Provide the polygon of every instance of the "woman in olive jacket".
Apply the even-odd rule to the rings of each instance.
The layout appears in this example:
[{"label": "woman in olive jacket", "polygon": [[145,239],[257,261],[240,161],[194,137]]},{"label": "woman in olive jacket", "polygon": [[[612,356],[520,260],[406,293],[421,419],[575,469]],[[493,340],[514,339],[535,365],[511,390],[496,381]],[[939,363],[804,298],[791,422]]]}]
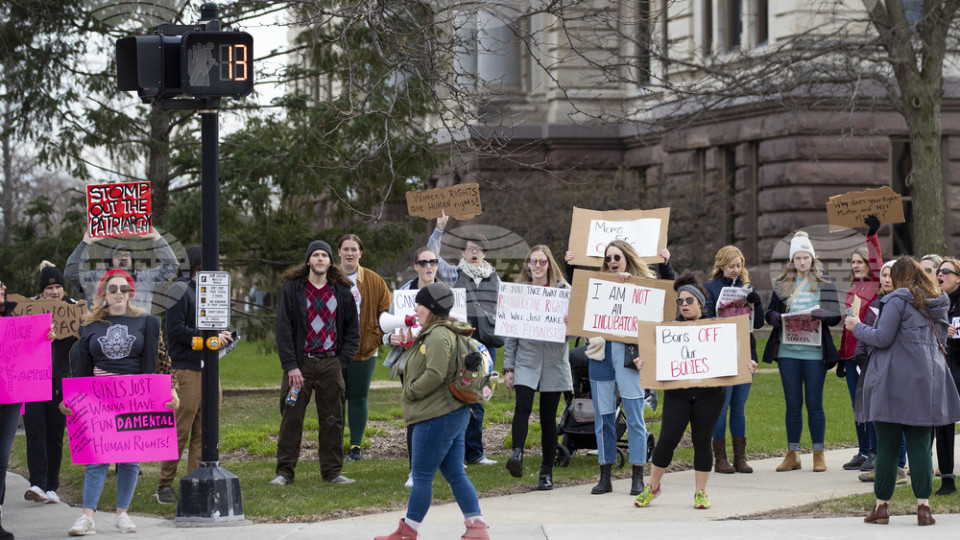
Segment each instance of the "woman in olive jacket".
[{"label": "woman in olive jacket", "polygon": [[410,348],[404,369],[403,390],[401,403],[406,424],[412,428],[412,468],[413,482],[405,518],[401,519],[398,527],[391,535],[377,537],[377,540],[400,540],[417,538],[420,525],[429,509],[432,498],[432,482],[438,469],[448,483],[465,519],[466,531],[462,538],[488,539],[487,526],[482,519],[478,498],[474,487],[464,472],[464,436],[470,413],[466,403],[457,400],[448,388],[456,376],[459,335],[469,336],[472,331],[470,326],[450,318],[449,313],[454,304],[453,292],[443,283],[433,283],[419,290],[416,299],[416,312],[422,329]]}]

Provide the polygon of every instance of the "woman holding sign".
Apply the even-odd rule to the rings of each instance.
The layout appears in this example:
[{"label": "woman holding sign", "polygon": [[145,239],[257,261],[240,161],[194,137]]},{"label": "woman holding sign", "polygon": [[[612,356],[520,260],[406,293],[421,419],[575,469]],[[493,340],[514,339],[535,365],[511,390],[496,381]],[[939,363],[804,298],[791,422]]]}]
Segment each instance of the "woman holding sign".
[{"label": "woman holding sign", "polygon": [[[751,284],[743,253],[735,246],[729,245],[721,248],[716,254],[712,279],[703,284],[706,294],[705,313],[707,318],[734,316],[746,313],[751,313],[754,330],[764,325],[762,300]],[[727,474],[734,473],[752,473],[753,469],[746,462],[746,443],[745,430],[746,426],[745,405],[750,393],[751,382],[729,387],[726,392],[726,399],[713,433],[713,451],[715,459],[715,472]],[[725,436],[727,427],[727,414],[728,408],[730,431],[733,439],[734,463],[727,461]],[[750,337],[751,358],[755,363],[758,359],[755,339],[751,330]]]},{"label": "woman holding sign", "polygon": [[[705,490],[710,474],[713,457],[710,446],[711,435],[727,396],[726,388],[722,387],[694,387],[665,390],[662,414],[660,437],[653,452],[650,482],[636,498],[634,504],[638,507],[646,507],[661,493],[660,482],[689,423],[694,453],[695,487],[694,506],[697,510],[710,508],[710,502]],[[673,283],[677,293],[678,321],[694,321],[704,317],[705,296],[691,272],[685,272]],[[635,357],[634,362],[638,370],[642,368],[643,360]],[[751,370],[755,370],[756,361],[751,363]]]},{"label": "woman holding sign", "polygon": [[901,437],[905,435],[910,467],[910,480],[917,503],[917,519],[920,526],[936,524],[929,505],[933,482],[933,469],[931,457],[931,426],[952,424],[960,420],[960,397],[944,357],[946,353],[943,342],[947,335],[949,299],[913,258],[903,257],[891,267],[891,277],[895,290],[880,299],[881,309],[875,327],[868,326],[854,316],[846,317],[845,326],[858,340],[873,348],[863,378],[862,398],[857,420],[874,421],[878,437],[874,490],[876,498],[875,508],[864,520],[868,523],[888,524],[889,520],[887,504],[893,494],[897,478],[897,458]]},{"label": "woman holding sign", "polygon": [[839,357],[828,328],[841,322],[841,314],[835,285],[823,276],[821,264],[806,232],[798,231],[792,239],[789,250],[789,260],[774,283],[774,291],[765,318],[773,328],[763,356],[763,361],[769,363],[777,360],[786,404],[785,422],[788,439],[788,452],[782,463],[775,469],[779,472],[801,469],[801,463],[798,454],[803,424],[802,411],[805,403],[814,454],[813,472],[826,471],[824,448],[826,421],[823,405],[823,388],[827,370],[838,362]]},{"label": "woman holding sign", "polygon": [[[512,423],[512,455],[505,466],[513,477],[523,477],[523,453],[526,440],[529,417],[532,410],[535,392],[540,391],[540,406],[539,415],[541,428],[542,462],[538,477],[537,490],[549,490],[553,488],[552,473],[558,439],[556,419],[559,402],[563,392],[572,391],[572,379],[568,357],[569,345],[565,340],[561,343],[511,337],[506,339],[504,353],[504,385],[516,391],[515,411]],[[564,281],[550,249],[545,245],[536,245],[529,251],[518,282],[542,287],[569,288],[568,284]]]},{"label": "woman holding sign", "polygon": [[[108,376],[155,373],[158,354],[160,320],[131,304],[131,300],[135,294],[135,282],[129,274],[117,268],[106,272],[98,284],[92,312],[84,318],[79,340],[71,350],[72,375],[77,377]],[[110,464],[88,464],[85,470],[83,493],[83,512],[68,532],[71,537],[96,534],[94,517]],[[118,463],[116,514],[114,525],[123,533],[136,532],[136,527],[127,514],[137,483],[139,472],[139,464],[132,455],[130,463]],[[73,414],[64,404],[63,409],[68,416]]]}]

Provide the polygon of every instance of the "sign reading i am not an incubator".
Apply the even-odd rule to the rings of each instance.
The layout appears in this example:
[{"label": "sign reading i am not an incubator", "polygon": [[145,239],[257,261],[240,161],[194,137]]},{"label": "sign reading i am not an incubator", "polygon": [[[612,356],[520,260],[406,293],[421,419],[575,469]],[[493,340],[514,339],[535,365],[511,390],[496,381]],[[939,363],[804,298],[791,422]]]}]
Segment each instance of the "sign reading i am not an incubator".
[{"label": "sign reading i am not an incubator", "polygon": [[221,271],[202,271],[197,273],[196,308],[196,314],[197,328],[201,330],[223,330],[229,328],[230,324],[231,290],[229,273]]}]

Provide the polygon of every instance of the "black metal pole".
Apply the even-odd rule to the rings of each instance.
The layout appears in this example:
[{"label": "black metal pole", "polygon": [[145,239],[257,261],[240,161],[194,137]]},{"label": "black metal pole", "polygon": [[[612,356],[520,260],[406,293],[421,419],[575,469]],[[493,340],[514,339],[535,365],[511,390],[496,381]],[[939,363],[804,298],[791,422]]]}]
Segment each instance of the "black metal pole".
[{"label": "black metal pole", "polygon": [[[202,229],[201,233],[202,249],[202,271],[217,271],[219,267],[219,173],[218,168],[219,156],[218,152],[219,138],[219,112],[220,98],[211,98],[208,108],[200,111],[201,119],[202,171],[201,177],[202,208]],[[202,352],[203,367],[202,374],[202,403],[201,407],[202,427],[202,446],[201,461],[206,463],[219,462],[219,353],[205,346]],[[218,335],[216,330],[203,330],[204,343],[210,337]]]}]

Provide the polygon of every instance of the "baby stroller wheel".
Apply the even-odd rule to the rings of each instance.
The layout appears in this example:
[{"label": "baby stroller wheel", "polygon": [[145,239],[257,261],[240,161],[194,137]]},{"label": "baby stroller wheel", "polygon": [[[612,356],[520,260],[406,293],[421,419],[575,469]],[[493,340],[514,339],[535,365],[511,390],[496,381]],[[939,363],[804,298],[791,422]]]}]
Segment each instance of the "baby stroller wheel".
[{"label": "baby stroller wheel", "polygon": [[560,467],[565,467],[569,466],[571,459],[571,453],[569,449],[562,444],[557,446],[557,450],[555,460],[555,466]]},{"label": "baby stroller wheel", "polygon": [[647,460],[648,462],[652,460],[652,456],[654,452],[655,444],[655,438],[653,434],[648,432],[647,437]]},{"label": "baby stroller wheel", "polygon": [[617,468],[620,469],[624,468],[626,458],[626,454],[621,448],[617,448]]}]

